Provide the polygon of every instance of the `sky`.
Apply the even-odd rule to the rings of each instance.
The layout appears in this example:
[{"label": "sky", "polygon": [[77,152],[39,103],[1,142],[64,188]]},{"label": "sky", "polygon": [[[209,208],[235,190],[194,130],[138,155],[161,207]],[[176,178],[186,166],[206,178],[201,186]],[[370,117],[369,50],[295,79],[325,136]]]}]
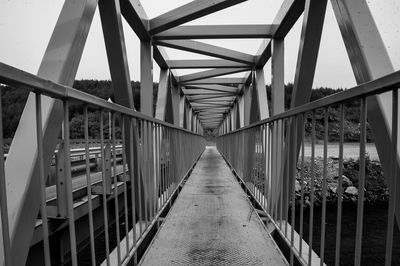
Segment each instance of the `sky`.
[{"label": "sky", "polygon": [[[64,1],[60,0],[0,0],[0,61],[31,73],[36,74]],[[313,87],[351,88],[356,84],[347,54],[329,0],[328,3]],[[279,0],[248,0],[248,1],[190,22],[188,25],[239,24],[271,24],[283,1]],[[374,17],[394,66],[395,70],[400,70],[400,0],[367,0],[369,6]],[[110,79],[109,71],[99,15],[97,10],[90,30],[76,78],[81,79]],[[303,17],[302,15],[285,39],[285,83],[293,82]],[[131,80],[139,80],[140,75],[139,58],[139,39],[123,19],[123,23]],[[191,1],[186,0],[141,0],[150,19]],[[205,42],[252,54],[256,53],[262,40],[239,40],[200,40]],[[170,59],[200,59],[208,57],[191,53],[165,48]],[[264,68],[267,84],[270,83],[270,61]],[[159,68],[154,62],[154,82],[159,80]],[[201,70],[179,70],[179,76]],[[241,72],[230,76],[244,76]]]}]

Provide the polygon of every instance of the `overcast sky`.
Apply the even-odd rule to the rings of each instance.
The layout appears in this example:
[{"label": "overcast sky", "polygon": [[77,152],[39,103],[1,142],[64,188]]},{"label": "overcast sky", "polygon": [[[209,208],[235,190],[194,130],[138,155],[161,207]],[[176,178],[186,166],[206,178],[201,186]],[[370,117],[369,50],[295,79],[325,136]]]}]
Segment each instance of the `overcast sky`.
[{"label": "overcast sky", "polygon": [[[36,74],[42,57],[64,1],[60,0],[0,0],[0,61]],[[336,88],[348,88],[355,85],[355,81],[340,33],[331,7],[328,0],[328,5],[314,83],[314,87],[325,86]],[[267,24],[272,22],[283,1],[275,0],[251,0],[188,23],[192,25],[211,24]],[[396,70],[400,70],[400,0],[367,0]],[[76,78],[105,79],[110,78],[101,26],[98,12],[96,11]],[[285,82],[293,82],[300,36],[302,16],[298,21],[285,40]],[[132,80],[139,80],[140,73],[139,64],[139,41],[134,33],[124,21],[124,28],[130,71]],[[141,0],[143,5],[149,17],[153,18],[172,9],[189,2],[185,0]],[[240,51],[253,54],[257,51],[261,40],[203,40],[202,41]],[[199,59],[208,57],[170,49],[166,49],[170,59]],[[270,84],[270,62],[265,66],[266,82]],[[158,80],[159,71],[158,66],[154,63],[154,81]],[[179,76],[190,71],[178,71]],[[241,77],[243,74],[234,74]]]}]

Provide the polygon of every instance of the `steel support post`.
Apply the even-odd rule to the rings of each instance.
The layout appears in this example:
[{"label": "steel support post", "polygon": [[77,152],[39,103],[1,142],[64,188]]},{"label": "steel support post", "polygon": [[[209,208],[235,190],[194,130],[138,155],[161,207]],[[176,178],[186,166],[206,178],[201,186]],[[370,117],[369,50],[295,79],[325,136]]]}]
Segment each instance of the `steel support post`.
[{"label": "steel support post", "polygon": [[193,114],[193,108],[190,106],[189,105],[187,117],[188,118],[187,122],[188,120],[187,125],[187,129],[191,131],[193,130],[192,124]]},{"label": "steel support post", "polygon": [[[356,80],[358,84],[364,83],[380,77],[387,74],[395,72],[389,56],[368,6],[365,0],[331,0],[333,8],[349,57]],[[368,122],[370,123],[379,157],[383,167],[384,173],[390,173],[391,161],[391,153],[387,152],[387,148],[392,146],[391,127],[392,112],[390,108],[392,104],[392,97],[390,92],[379,95],[368,97],[367,111],[368,117]],[[396,196],[396,202],[400,202],[400,193],[394,195],[392,186],[389,186],[390,197]],[[395,209],[398,227],[400,218],[400,204],[396,204],[396,211]],[[386,174],[387,184],[393,184],[393,177]],[[400,182],[397,182],[397,191],[400,191]],[[399,153],[399,145],[396,152]]]},{"label": "steel support post", "polygon": [[[291,108],[293,108],[308,103],[310,100],[313,82],[317,60],[322,32],[326,10],[327,0],[307,0],[305,4],[305,9],[303,19],[303,23],[298,54],[295,76],[294,86],[292,95]],[[294,168],[286,166],[297,164],[297,155],[295,161],[293,161],[294,156],[289,156],[286,154],[299,154],[301,145],[301,138],[303,121],[299,117],[295,129],[293,121],[290,122],[289,129],[289,133],[285,140],[287,144],[288,139],[294,140],[293,134],[297,134],[297,143],[289,142],[291,143],[290,147],[285,148],[285,157],[290,159],[285,161],[284,176],[290,178],[294,178],[295,173],[287,171]],[[291,186],[288,191],[292,191]],[[289,198],[284,195],[284,199]],[[289,182],[290,187],[293,183]],[[284,206],[287,206],[287,201]]]},{"label": "steel support post", "polygon": [[[153,116],[153,47],[150,40],[141,40],[140,45],[140,112],[149,116]],[[150,153],[148,147],[143,146],[143,157],[140,174],[141,182],[143,181],[142,202],[147,208],[141,210],[145,212],[144,219],[148,218],[151,212],[150,207],[151,196],[156,192],[153,191],[154,185],[154,179],[151,173],[150,162],[148,153]],[[145,123],[142,127],[142,138],[146,144],[152,138],[153,132],[153,128]]]},{"label": "steel support post", "polygon": [[239,107],[240,103],[240,99],[239,99],[237,100],[236,100],[235,119],[235,130],[240,128],[241,124],[240,126],[240,112]]},{"label": "steel support post", "polygon": [[168,97],[169,77],[169,71],[166,69],[161,69],[160,71],[160,75],[158,87],[158,92],[157,96],[156,109],[155,118],[159,119],[160,120],[167,121],[166,116],[167,118],[167,107]]},{"label": "steel support post", "polygon": [[258,97],[257,96],[258,101],[259,111],[259,119],[262,120],[268,118],[269,116],[268,100],[267,97],[265,80],[263,68],[257,68],[255,71],[255,84]]},{"label": "steel support post", "polygon": [[250,85],[245,85],[244,88],[243,101],[244,101],[243,105],[244,105],[243,111],[244,115],[244,126],[246,126],[250,124],[250,115],[252,100],[252,86]]},{"label": "steel support post", "polygon": [[180,94],[182,95],[179,95],[179,125],[182,129],[184,126],[185,110],[185,100],[186,100],[184,95]]},{"label": "steel support post", "polygon": [[239,128],[244,127],[244,94],[243,94],[239,96],[238,103],[238,114],[239,112],[238,118],[239,122],[238,126]]},{"label": "steel support post", "polygon": [[185,110],[184,117],[184,127],[185,129],[189,129],[190,121],[191,108],[189,102],[185,100],[185,104],[184,106]]},{"label": "steel support post", "polygon": [[173,113],[173,124],[177,126],[181,125],[180,124],[180,113],[179,109],[180,105],[180,88],[176,85],[172,84],[172,81],[171,84],[171,89],[170,87],[171,93],[171,101]]},{"label": "steel support post", "polygon": [[[99,9],[108,59],[110,72],[114,90],[114,95],[116,103],[135,110],[132,91],[125,42],[122,24],[121,15],[120,2],[117,0],[109,1],[103,0],[99,2]],[[146,190],[146,186],[143,178],[139,178],[142,174],[142,168],[139,171],[139,176],[132,177],[135,183],[136,204],[143,203],[140,209],[137,205],[136,210],[145,210],[146,203],[149,199],[149,191]],[[133,154],[130,154],[130,138],[126,139],[125,153],[127,157],[127,161],[130,162],[132,155],[134,159],[134,168],[139,169],[139,161],[136,159],[139,158],[137,151],[139,146],[136,142],[136,138],[133,138]],[[142,192],[144,200],[139,200],[139,185]],[[128,137],[130,133],[129,127],[125,127],[125,133]],[[124,121],[126,126],[130,122],[127,116]]]},{"label": "steel support post", "polygon": [[[9,151],[5,167],[7,190],[13,192],[7,194],[11,241],[11,255],[13,265],[25,265],[31,242],[26,239],[31,239],[40,205],[39,171],[39,162],[37,155],[36,130],[32,130],[36,126],[35,99],[35,93],[30,93]],[[62,9],[38,71],[38,76],[72,87],[88,33],[97,4],[97,0],[87,0],[85,1],[66,1]],[[44,146],[43,150],[44,176],[48,176],[50,165],[58,139],[63,119],[63,111],[61,102],[42,95],[43,139]],[[4,252],[0,248],[0,266],[4,263]]]},{"label": "steel support post", "polygon": [[[271,83],[272,88],[271,93],[271,105],[272,115],[276,115],[284,111],[284,97],[285,93],[284,88],[284,39],[272,39],[272,46],[271,70],[272,78]],[[273,176],[277,177],[277,187],[281,187],[279,183],[283,182],[283,187],[289,185],[288,180],[284,178],[283,174],[283,170],[284,162],[282,162],[283,145],[281,145],[282,139],[283,124],[280,120],[273,123],[272,142],[274,144],[272,147],[272,153],[273,157],[272,164],[272,172]],[[273,203],[278,204],[279,198],[280,196],[279,191],[277,193],[273,193],[275,197],[272,200]]]},{"label": "steel support post", "polygon": [[231,110],[230,110],[227,115],[226,120],[227,128],[227,132],[231,132]]},{"label": "steel support post", "polygon": [[197,114],[193,113],[192,118],[192,131],[195,132],[196,131],[195,124],[196,119],[196,115]]},{"label": "steel support post", "polygon": [[141,41],[140,48],[140,107],[140,112],[149,116],[153,116],[153,57],[153,50],[151,41]]},{"label": "steel support post", "polygon": [[236,110],[237,106],[236,101],[230,111],[231,117],[231,128],[232,132],[234,130],[236,130]]},{"label": "steel support post", "polygon": [[284,39],[272,39],[272,48],[271,71],[271,88],[272,86],[271,95],[271,105],[272,115],[275,115],[284,112],[284,97],[285,93],[284,82]]}]

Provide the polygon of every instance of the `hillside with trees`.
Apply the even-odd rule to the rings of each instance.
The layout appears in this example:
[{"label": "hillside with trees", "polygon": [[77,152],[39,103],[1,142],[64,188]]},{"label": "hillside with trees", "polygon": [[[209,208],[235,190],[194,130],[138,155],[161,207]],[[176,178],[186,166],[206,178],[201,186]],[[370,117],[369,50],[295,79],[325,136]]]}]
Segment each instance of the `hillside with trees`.
[{"label": "hillside with trees", "polygon": [[[0,85],[1,91],[3,110],[3,132],[4,138],[12,138],[16,129],[26,101],[28,94],[27,90],[11,88],[7,86]],[[113,88],[111,81],[107,80],[76,80],[73,87],[79,90],[96,96],[106,100],[109,98],[114,101]],[[345,128],[345,141],[350,142],[359,140],[359,104],[356,102],[346,103]],[[83,138],[83,103],[73,102],[70,108],[70,118],[71,138]],[[338,141],[339,135],[339,112],[338,108],[330,108],[329,113],[329,141]],[[96,110],[90,110],[89,117],[89,133],[91,138],[98,138],[99,130],[99,112]],[[311,101],[342,91],[342,89],[334,89],[322,87],[313,89],[311,96]],[[322,139],[323,135],[324,111],[319,109],[316,113],[316,130],[318,139]],[[140,110],[140,83],[136,81],[131,82],[134,98],[135,107]],[[293,84],[290,83],[285,86],[285,109],[287,110],[290,106]],[[157,94],[157,84],[155,83],[153,87],[153,104],[155,108]],[[308,137],[311,131],[311,115],[307,120],[306,127]],[[271,95],[271,88],[268,84],[266,87],[269,103]],[[368,141],[372,141],[371,131],[368,126],[368,132],[367,137]],[[208,132],[207,134],[215,135],[215,133]],[[107,129],[107,122],[104,127]]]}]

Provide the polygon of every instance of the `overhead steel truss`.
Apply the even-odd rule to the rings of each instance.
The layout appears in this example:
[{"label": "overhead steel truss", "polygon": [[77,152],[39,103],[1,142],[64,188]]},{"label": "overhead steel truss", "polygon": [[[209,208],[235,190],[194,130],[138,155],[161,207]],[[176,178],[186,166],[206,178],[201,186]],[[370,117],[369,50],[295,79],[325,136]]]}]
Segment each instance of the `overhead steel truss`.
[{"label": "overhead steel truss", "polygon": [[[268,25],[199,25],[181,26],[182,24],[240,3],[247,0],[196,0],[149,20],[139,0],[84,0],[65,2],[39,69],[38,75],[57,83],[72,87],[96,8],[99,7],[111,76],[115,91],[116,103],[135,110],[133,99],[121,20],[123,16],[140,41],[141,112],[202,134],[204,128],[217,129],[223,134],[284,111],[284,44],[286,35],[303,13],[303,21],[291,107],[296,107],[309,101],[311,93],[327,0],[285,0],[272,23]],[[28,100],[9,152],[5,167],[8,189],[13,192],[8,198],[10,218],[11,244],[12,255],[18,260],[15,265],[23,265],[28,254],[27,235],[31,237],[39,208],[38,187],[34,177],[38,175],[37,147],[29,139],[35,138],[28,129],[34,120],[35,97],[32,93]],[[343,37],[357,83],[364,83],[394,71],[381,37],[365,0],[330,0]],[[386,147],[391,147],[390,124],[391,111],[386,108],[391,102],[391,95],[371,96],[368,106],[369,121],[376,136],[377,148],[385,172],[390,172],[390,160],[386,154]],[[60,103],[45,97],[42,101],[43,123],[44,162],[49,161],[54,151],[63,120]],[[206,43],[195,39],[222,39],[227,38],[263,39],[256,54],[250,54]],[[215,57],[207,60],[176,60],[167,58],[164,47]],[[265,88],[264,66],[271,59],[272,101],[269,109]],[[160,74],[156,110],[153,110],[153,59],[160,66]],[[208,69],[203,71],[180,76],[176,74],[175,69]],[[244,72],[244,77],[223,77],[228,74]],[[290,145],[291,152],[299,152],[299,145]],[[292,134],[299,134],[299,127],[289,129]],[[396,206],[397,219],[400,214],[400,204]],[[271,138],[278,142],[279,132]],[[0,266],[4,257],[0,248]],[[127,152],[128,158],[135,155]],[[289,151],[279,150],[277,154]],[[46,165],[45,174],[50,170]],[[396,201],[400,202],[399,193]]]}]

